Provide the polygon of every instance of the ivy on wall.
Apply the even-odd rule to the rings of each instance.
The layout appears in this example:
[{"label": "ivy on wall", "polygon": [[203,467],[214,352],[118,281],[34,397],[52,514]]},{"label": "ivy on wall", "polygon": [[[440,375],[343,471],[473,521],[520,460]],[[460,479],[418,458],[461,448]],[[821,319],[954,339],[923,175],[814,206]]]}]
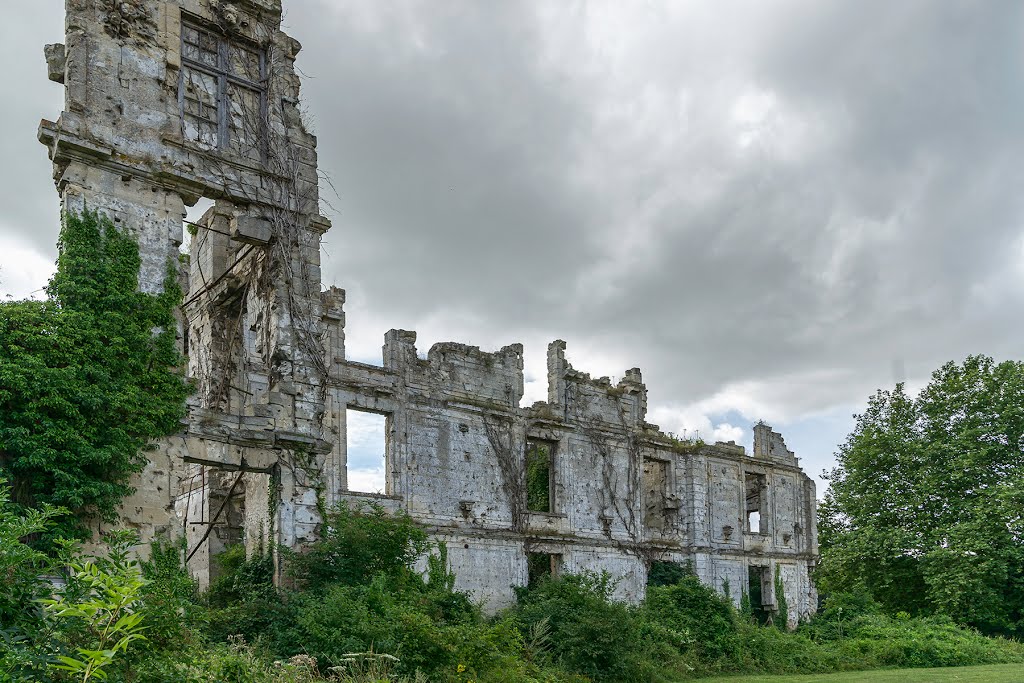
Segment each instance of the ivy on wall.
[{"label": "ivy on wall", "polygon": [[181,301],[181,292],[170,266],[162,295],[149,295],[138,291],[139,249],[132,237],[116,228],[108,219],[88,211],[80,215],[66,215],[61,232],[57,270],[47,289],[48,299],[0,302],[0,475],[11,482],[13,503],[29,509],[51,504],[74,512],[63,520],[53,535],[83,538],[88,533],[82,521],[90,516],[111,521],[120,502],[130,491],[129,478],[144,468],[147,442],[178,431],[189,389],[181,371],[183,360],[175,344],[175,311]]}]

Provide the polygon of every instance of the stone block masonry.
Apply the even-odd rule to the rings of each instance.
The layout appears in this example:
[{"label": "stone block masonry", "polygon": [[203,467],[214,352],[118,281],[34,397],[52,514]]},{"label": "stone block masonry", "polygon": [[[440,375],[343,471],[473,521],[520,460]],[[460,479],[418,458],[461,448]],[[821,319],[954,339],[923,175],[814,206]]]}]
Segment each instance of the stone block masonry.
[{"label": "stone block masonry", "polygon": [[[281,31],[281,0],[66,0],[66,42],[45,47],[49,78],[65,88],[65,109],[57,120],[40,124],[64,210],[98,209],[138,239],[142,260],[138,286],[146,292],[160,292],[169,274],[187,285],[178,334],[196,390],[180,433],[158,444],[122,508],[122,521],[148,540],[160,533],[187,537],[190,568],[205,586],[217,576],[216,556],[233,543],[251,548],[300,547],[316,538],[327,505],[369,499],[409,514],[445,545],[459,584],[495,610],[513,601],[513,586],[525,585],[540,572],[607,571],[620,579],[615,590],[624,600],[641,600],[652,562],[690,562],[703,581],[738,598],[748,585],[780,570],[792,621],[815,610],[817,596],[809,575],[817,556],[814,486],[780,436],[764,424],[756,426],[752,456],[734,444],[684,443],[646,422],[647,392],[639,369],[628,369],[620,382],[593,378],[569,365],[562,340],[548,347],[548,401],[523,408],[523,348],[516,343],[493,353],[458,343],[436,344],[420,359],[414,332],[393,330],[385,336],[381,367],[346,360],[344,290],[321,291],[320,240],[331,224],[319,214],[316,142],[299,115],[300,82],[293,65],[301,45]],[[385,490],[374,496],[349,491],[346,410],[352,408],[386,416]],[[204,197],[214,204],[193,226],[188,256],[181,256],[184,211]],[[767,580],[760,591],[765,605],[775,605],[774,583]]]}]

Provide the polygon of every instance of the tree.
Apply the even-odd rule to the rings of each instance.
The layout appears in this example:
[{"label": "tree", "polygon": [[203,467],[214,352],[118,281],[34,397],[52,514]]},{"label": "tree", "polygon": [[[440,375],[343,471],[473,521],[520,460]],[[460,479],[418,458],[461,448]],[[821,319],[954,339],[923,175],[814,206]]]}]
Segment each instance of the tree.
[{"label": "tree", "polygon": [[151,440],[177,431],[189,390],[180,370],[183,361],[176,347],[174,313],[182,297],[170,263],[164,293],[154,296],[138,292],[139,249],[132,238],[92,211],[79,216],[66,215],[61,233],[57,271],[49,285],[47,301],[0,302],[0,475],[11,482],[13,502],[25,509],[53,505],[72,511],[77,518],[67,518],[54,530],[57,536],[82,537],[87,533],[79,520],[92,515],[111,520],[120,501],[130,491],[129,478],[145,466],[144,446]]},{"label": "tree", "polygon": [[823,562],[817,576],[824,592],[863,585],[887,611],[920,614],[938,612],[988,633],[1024,635],[1024,367],[1024,363],[1008,361],[997,364],[989,357],[971,356],[960,365],[950,362],[935,372],[926,388],[915,398],[908,397],[902,384],[890,391],[877,391],[837,455],[839,465],[826,476],[832,482],[821,508],[819,528]]}]

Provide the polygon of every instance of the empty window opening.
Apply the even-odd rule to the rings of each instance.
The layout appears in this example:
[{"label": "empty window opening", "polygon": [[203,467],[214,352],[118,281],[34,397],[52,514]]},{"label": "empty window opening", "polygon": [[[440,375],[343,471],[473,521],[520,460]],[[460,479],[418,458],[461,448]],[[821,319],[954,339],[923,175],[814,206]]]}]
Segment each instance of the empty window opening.
[{"label": "empty window opening", "polygon": [[228,39],[195,23],[184,22],[181,31],[181,48],[182,64],[179,88],[179,100],[184,138],[206,149],[230,150],[240,156],[261,160],[265,128],[267,66],[265,52],[251,45]]},{"label": "empty window opening", "polygon": [[556,443],[547,441],[528,440],[526,451],[526,474],[527,508],[530,512],[554,513],[554,458]]},{"label": "empty window opening", "polygon": [[748,566],[748,588],[747,593],[749,600],[751,614],[756,621],[761,624],[766,624],[770,622],[774,611],[774,604],[772,598],[772,585],[769,567],[763,566]]},{"label": "empty window opening", "polygon": [[215,203],[212,199],[201,198],[193,207],[186,207],[186,212],[183,218],[182,242],[178,249],[181,254],[190,254],[193,240],[198,234],[202,224],[202,219],[209,209],[213,208]]},{"label": "empty window opening", "polygon": [[666,586],[675,585],[683,581],[686,577],[694,575],[692,565],[688,563],[685,565],[680,563],[669,561],[660,561],[656,560],[651,562],[650,570],[648,570],[647,585],[649,587]]},{"label": "empty window opening", "polygon": [[546,577],[558,577],[561,561],[561,555],[547,553],[529,552],[527,556],[528,579],[527,588],[533,588]]},{"label": "empty window opening", "polygon": [[660,531],[665,531],[667,524],[668,490],[668,465],[667,461],[644,458],[642,476],[644,503],[644,523],[648,528]]},{"label": "empty window opening", "polygon": [[762,534],[766,532],[765,526],[762,522],[762,517],[764,510],[764,493],[767,487],[765,474],[745,473],[745,498],[746,530],[750,533]]},{"label": "empty window opening", "polygon": [[353,492],[386,495],[391,493],[390,478],[387,465],[388,435],[390,430],[390,416],[348,408],[346,414],[347,490]]}]

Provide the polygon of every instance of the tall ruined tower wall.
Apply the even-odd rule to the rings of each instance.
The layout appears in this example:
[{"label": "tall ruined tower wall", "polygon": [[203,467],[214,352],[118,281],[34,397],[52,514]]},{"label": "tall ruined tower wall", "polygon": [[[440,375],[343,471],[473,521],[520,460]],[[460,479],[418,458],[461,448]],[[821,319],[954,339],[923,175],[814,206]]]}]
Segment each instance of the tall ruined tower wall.
[{"label": "tall ruined tower wall", "polygon": [[[283,461],[299,457],[316,465],[329,449],[322,439],[324,403],[324,350],[321,343],[320,238],[330,225],[319,213],[316,139],[304,128],[298,108],[300,83],[293,64],[301,45],[282,32],[280,0],[66,0],[66,42],[46,47],[50,78],[65,85],[65,109],[55,122],[43,121],[38,132],[54,164],[54,178],[65,211],[98,210],[138,238],[142,258],[140,289],[159,292],[170,275],[187,283],[179,333],[197,391],[181,434],[159,445],[146,472],[136,481],[137,494],[124,502],[125,516],[147,539],[160,532],[184,529],[200,548],[196,560],[241,536],[245,524],[286,542],[309,537],[315,525],[306,484],[278,471]],[[181,255],[185,210],[204,197],[216,203],[189,231],[192,235],[189,254]],[[283,503],[244,511],[247,489]]]},{"label": "tall ruined tower wall", "polygon": [[[186,284],[179,334],[196,390],[180,433],[158,443],[122,510],[122,523],[137,528],[145,542],[161,533],[186,535],[189,567],[204,585],[217,575],[214,557],[235,542],[254,548],[300,547],[315,537],[327,506],[368,501],[409,514],[445,545],[459,584],[494,609],[510,603],[514,586],[527,584],[537,572],[606,571],[619,578],[617,596],[634,602],[643,596],[649,569],[657,561],[689,562],[705,582],[738,597],[756,584],[765,607],[776,603],[774,575],[779,572],[793,620],[814,610],[817,598],[809,575],[817,556],[814,486],[780,436],[765,425],[756,426],[753,456],[737,445],[685,443],[646,422],[647,392],[639,369],[628,370],[617,384],[573,369],[560,340],[548,347],[548,401],[523,408],[523,348],[514,344],[494,353],[457,343],[437,344],[421,357],[414,332],[393,330],[385,337],[380,367],[345,359],[345,292],[321,289],[319,241],[331,224],[319,214],[316,139],[303,127],[294,61],[301,46],[281,31],[281,0],[67,0],[66,42],[46,47],[50,78],[65,86],[66,106],[56,122],[43,121],[38,132],[54,163],[54,178],[65,210],[97,209],[137,237],[142,257],[140,289],[157,293],[171,276]],[[386,420],[385,485],[378,493],[357,493],[350,484],[349,409],[375,413]],[[185,227],[184,210],[204,197],[213,204],[202,218]]]}]

